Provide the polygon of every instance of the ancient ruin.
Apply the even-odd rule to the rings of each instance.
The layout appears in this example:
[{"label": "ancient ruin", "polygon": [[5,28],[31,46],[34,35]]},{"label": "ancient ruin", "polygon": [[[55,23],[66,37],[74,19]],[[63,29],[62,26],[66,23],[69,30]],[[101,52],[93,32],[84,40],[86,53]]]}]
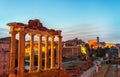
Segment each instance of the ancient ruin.
[{"label": "ancient ruin", "polygon": [[[25,38],[26,34],[29,34],[30,38],[30,53],[31,51],[30,58],[30,62],[29,66],[30,64],[29,73],[30,73],[34,71],[34,59],[33,48],[34,40],[34,36],[37,35],[38,39],[38,66],[37,70],[38,72],[42,70],[43,70],[42,67],[42,48],[41,50],[42,44],[41,46],[42,41],[42,37],[46,38],[44,39],[45,45],[45,57],[44,70],[53,69],[55,68],[55,58],[54,53],[55,55],[54,48],[54,40],[55,42],[54,38],[57,37],[58,39],[57,59],[58,65],[57,64],[58,68],[56,69],[62,69],[62,41],[61,30],[59,30],[49,29],[43,26],[41,22],[37,19],[34,20],[29,20],[28,24],[19,23],[17,22],[10,23],[6,24],[10,27],[11,40],[11,44],[10,57],[10,70],[9,77],[24,77],[24,67],[25,51]],[[15,55],[16,51],[15,53],[16,47],[15,48],[16,44],[15,46],[16,43],[15,42],[16,34],[19,34],[18,45],[18,67],[17,76],[15,73]],[[51,56],[50,67],[48,67],[48,38],[52,39],[50,40],[51,44]]]}]

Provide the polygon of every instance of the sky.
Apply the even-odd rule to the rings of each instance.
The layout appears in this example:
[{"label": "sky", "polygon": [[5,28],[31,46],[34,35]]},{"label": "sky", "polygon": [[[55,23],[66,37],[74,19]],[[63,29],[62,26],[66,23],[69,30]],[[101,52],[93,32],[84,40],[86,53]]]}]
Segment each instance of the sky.
[{"label": "sky", "polygon": [[58,30],[62,30],[63,41],[68,40],[76,38],[82,39],[82,40],[87,42],[87,40],[94,39],[98,36],[100,37],[100,41],[102,41],[112,43],[120,43],[120,20],[120,0],[0,0],[0,38],[10,36],[9,33],[9,27],[5,24],[12,22],[21,22],[27,24],[30,19],[40,19],[40,20],[43,24],[45,27],[54,29]]}]

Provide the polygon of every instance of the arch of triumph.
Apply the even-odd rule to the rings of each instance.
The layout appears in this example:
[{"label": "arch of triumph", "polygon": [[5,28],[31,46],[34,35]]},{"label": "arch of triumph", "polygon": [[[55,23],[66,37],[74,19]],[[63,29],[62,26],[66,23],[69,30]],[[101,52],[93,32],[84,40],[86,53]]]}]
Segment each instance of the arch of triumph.
[{"label": "arch of triumph", "polygon": [[[62,69],[62,41],[61,30],[58,30],[48,29],[42,25],[42,23],[37,19],[33,20],[29,20],[28,24],[18,23],[19,22],[10,23],[6,24],[10,27],[11,40],[11,44],[10,57],[10,70],[9,77],[16,77],[15,70],[15,57],[16,51],[15,53],[16,47],[15,48],[16,44],[15,42],[16,36],[16,34],[19,34],[19,38],[18,41],[19,39],[18,46],[18,66],[17,77],[24,77],[24,66],[25,62],[24,64],[25,56],[25,38],[26,34],[29,34],[30,36],[30,64],[29,73],[32,73],[34,70],[34,53],[33,55],[34,51],[33,49],[34,41],[34,36],[37,35],[38,39],[38,66],[37,70],[38,72],[42,70],[42,37],[46,38],[44,39],[45,45],[45,57],[44,70],[50,69],[54,69],[55,67],[55,57],[54,53],[55,55],[54,48],[54,40],[55,42],[54,38],[56,37],[58,38],[57,57],[58,55],[57,60],[58,64],[57,65],[58,68],[56,69]],[[48,54],[48,38],[50,38],[51,46],[51,52],[50,59],[51,57],[50,66],[49,68],[48,64],[49,66],[48,61],[49,57]]]}]

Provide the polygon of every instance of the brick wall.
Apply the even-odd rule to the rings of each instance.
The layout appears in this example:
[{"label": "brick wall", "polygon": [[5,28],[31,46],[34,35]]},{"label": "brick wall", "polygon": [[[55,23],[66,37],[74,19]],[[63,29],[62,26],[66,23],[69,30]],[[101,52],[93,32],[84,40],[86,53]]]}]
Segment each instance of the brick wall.
[{"label": "brick wall", "polygon": [[0,77],[2,74],[2,76],[10,74],[9,73],[9,64],[10,56],[10,52],[5,51],[1,51],[0,54]]}]

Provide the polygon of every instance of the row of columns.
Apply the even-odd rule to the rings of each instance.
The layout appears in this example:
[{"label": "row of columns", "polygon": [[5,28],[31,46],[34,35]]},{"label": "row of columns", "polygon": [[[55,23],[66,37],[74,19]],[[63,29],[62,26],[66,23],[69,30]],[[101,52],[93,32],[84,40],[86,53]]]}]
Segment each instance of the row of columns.
[{"label": "row of columns", "polygon": [[[38,35],[38,71],[42,70],[42,35]],[[34,55],[33,50],[34,52],[33,47],[34,47],[33,44],[34,44],[33,41],[34,41],[33,37],[35,36],[31,35],[30,36],[30,52],[31,50],[30,59],[30,71],[31,73],[34,69],[34,57],[33,57]],[[55,66],[55,59],[54,44],[54,38],[56,37],[52,36],[51,37],[51,68],[52,70]],[[61,41],[61,36],[59,36],[58,39],[58,55],[57,53],[58,57],[58,68],[62,68],[62,58],[61,47],[62,47],[61,44],[62,46]],[[48,64],[49,60],[48,62],[49,59],[48,52],[49,54],[48,49],[48,36],[45,36],[45,64],[44,68],[46,71],[49,67],[48,68]]]},{"label": "row of columns", "polygon": [[[19,34],[18,54],[18,77],[24,77],[24,65],[25,49],[25,33],[22,31],[20,31]],[[14,72],[15,68],[15,56],[16,46],[15,48],[16,44],[16,41],[15,36],[16,38],[16,34],[15,32],[11,32],[11,43],[10,58],[10,72],[9,77],[15,77],[15,70]],[[30,67],[29,72],[33,72],[34,70],[34,48],[33,50],[34,44],[34,35],[32,34],[30,34]],[[42,69],[42,35],[38,34],[38,67],[37,71],[41,71]],[[62,69],[62,36],[58,36],[58,53],[57,51],[58,58],[57,56],[58,62],[58,68],[61,69]],[[54,37],[55,39],[54,35],[52,36],[51,37],[51,65],[50,67],[52,70],[55,66],[55,58],[54,53],[55,55],[54,48]],[[48,55],[48,37],[46,34],[45,39],[45,61],[44,70],[47,70],[49,68],[48,65],[49,56]]]},{"label": "row of columns", "polygon": [[[25,36],[24,32],[20,31],[19,33],[19,37],[18,50],[18,77],[23,77],[24,75],[24,62],[25,48]],[[16,48],[16,32],[11,32],[11,44],[10,57],[10,72],[9,77],[16,77],[15,74],[15,62]]]}]

